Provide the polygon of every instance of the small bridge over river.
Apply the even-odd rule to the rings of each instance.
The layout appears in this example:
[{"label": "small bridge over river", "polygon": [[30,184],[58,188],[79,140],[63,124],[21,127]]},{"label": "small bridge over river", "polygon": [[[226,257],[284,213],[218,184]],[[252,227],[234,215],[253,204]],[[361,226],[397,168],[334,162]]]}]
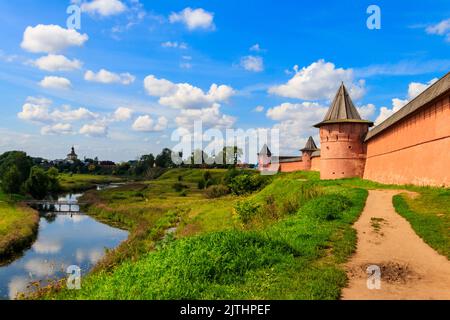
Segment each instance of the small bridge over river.
[{"label": "small bridge over river", "polygon": [[80,212],[80,206],[87,205],[87,202],[70,201],[60,200],[29,200],[23,202],[31,207],[41,211],[49,212],[63,215],[65,214],[69,215],[73,215],[77,214],[81,215],[84,214]]}]

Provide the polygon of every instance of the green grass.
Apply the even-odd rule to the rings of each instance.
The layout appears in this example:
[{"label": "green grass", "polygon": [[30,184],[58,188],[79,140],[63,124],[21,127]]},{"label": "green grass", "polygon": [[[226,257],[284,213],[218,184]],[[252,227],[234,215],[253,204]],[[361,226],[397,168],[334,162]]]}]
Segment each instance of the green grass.
[{"label": "green grass", "polygon": [[99,184],[104,184],[123,181],[123,179],[118,177],[103,175],[79,174],[60,174],[59,179],[62,191],[66,192],[73,191],[82,191],[90,189],[94,187]]},{"label": "green grass", "polygon": [[[197,185],[205,170],[191,169],[177,169],[166,172],[159,179],[128,184],[115,189],[87,192],[84,197],[91,202],[88,212],[97,218],[130,230],[130,238],[115,250],[111,251],[83,281],[82,291],[69,291],[57,285],[49,291],[43,290],[38,297],[45,299],[338,299],[348,280],[343,266],[356,248],[356,233],[352,226],[362,211],[370,189],[406,189],[418,192],[421,196],[415,199],[398,196],[394,198],[394,204],[399,212],[410,221],[417,233],[439,252],[449,256],[450,192],[444,189],[386,185],[360,179],[346,179],[331,181],[320,181],[317,172],[299,172],[277,175],[262,191],[244,196],[227,196],[215,199],[207,199]],[[235,211],[236,202],[250,201],[259,208],[251,219],[244,224]],[[214,179],[220,182],[226,170],[211,170]],[[173,189],[173,185],[178,182],[185,185],[184,194]],[[175,234],[167,234],[167,229],[176,227]],[[373,220],[374,229],[382,222]]]},{"label": "green grass", "polygon": [[[84,278],[82,290],[78,291],[57,290],[52,292],[44,292],[42,298],[53,299],[337,299],[347,279],[342,264],[355,249],[356,235],[351,226],[362,210],[367,196],[367,190],[325,185],[320,187],[320,191],[307,196],[309,187],[318,183],[316,175],[296,173],[279,176],[261,192],[247,197],[263,203],[268,195],[273,195],[277,204],[297,195],[303,197],[296,213],[283,215],[261,224],[242,225],[233,214],[233,204],[244,198],[232,196],[211,200],[205,199],[200,191],[191,186],[202,174],[197,172],[179,171],[163,175],[159,180],[92,193],[97,202],[89,212],[97,209],[104,218],[129,220],[124,226],[133,230],[130,237],[139,237],[136,242],[128,241],[111,255],[108,263],[102,262],[95,272]],[[189,187],[187,197],[181,197],[170,187],[181,173],[184,181]],[[330,219],[311,210],[317,205],[325,211],[335,211],[336,215]],[[163,232],[170,226],[179,226],[175,238],[165,237]],[[336,196],[346,204],[336,209]],[[142,247],[130,256],[127,251],[135,250],[138,245]]]},{"label": "green grass", "polygon": [[15,197],[11,198],[0,192],[0,264],[6,261],[13,256],[29,245],[35,237],[37,230],[39,219],[37,212],[27,207],[17,204],[16,202],[19,198]]},{"label": "green grass", "polygon": [[450,259],[450,189],[427,188],[422,190],[419,196],[415,197],[411,197],[405,194],[394,196],[393,201],[394,206],[397,212],[409,221],[417,234],[428,244],[441,254]]}]

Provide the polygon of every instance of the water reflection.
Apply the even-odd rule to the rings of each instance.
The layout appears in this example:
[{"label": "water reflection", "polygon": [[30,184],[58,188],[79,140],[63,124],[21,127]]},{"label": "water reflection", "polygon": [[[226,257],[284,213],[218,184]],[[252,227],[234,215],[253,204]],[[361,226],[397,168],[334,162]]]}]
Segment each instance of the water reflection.
[{"label": "water reflection", "polygon": [[[41,217],[38,237],[36,241],[28,251],[20,258],[8,265],[0,268],[0,299],[13,299],[20,292],[26,291],[30,282],[41,281],[63,277],[68,266],[73,265],[78,265],[84,274],[103,257],[106,248],[114,248],[127,237],[127,232],[100,223],[88,216],[71,215],[56,215],[53,222]],[[78,198],[80,195],[71,195],[69,199]],[[65,196],[64,201],[69,200]]]},{"label": "water reflection", "polygon": [[54,254],[58,253],[61,249],[62,248],[62,244],[57,241],[58,240],[52,241],[48,239],[39,239],[33,244],[32,249],[38,253],[45,254]]}]

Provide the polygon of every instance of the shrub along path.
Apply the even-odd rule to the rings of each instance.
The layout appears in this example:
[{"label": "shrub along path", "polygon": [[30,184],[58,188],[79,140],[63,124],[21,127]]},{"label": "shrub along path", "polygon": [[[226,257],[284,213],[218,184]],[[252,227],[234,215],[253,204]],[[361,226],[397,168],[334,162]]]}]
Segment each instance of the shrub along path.
[{"label": "shrub along path", "polygon": [[[407,220],[396,213],[392,203],[392,197],[402,191],[388,190],[371,190],[363,212],[361,216],[354,226],[358,235],[357,252],[347,264],[347,271],[349,279],[349,286],[342,291],[342,299],[450,299],[450,261],[444,256],[440,255],[424,242],[413,230]],[[376,285],[373,276],[369,277],[366,270],[369,265],[376,265],[380,267],[381,273],[380,289],[368,289],[368,279],[372,286]]]}]

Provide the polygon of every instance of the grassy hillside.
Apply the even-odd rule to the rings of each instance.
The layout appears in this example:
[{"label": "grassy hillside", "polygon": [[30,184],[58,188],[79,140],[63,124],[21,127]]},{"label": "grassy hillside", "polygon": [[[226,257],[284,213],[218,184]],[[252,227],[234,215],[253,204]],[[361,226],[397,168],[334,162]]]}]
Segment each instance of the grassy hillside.
[{"label": "grassy hillside", "polygon": [[63,192],[78,191],[87,190],[95,187],[96,185],[124,181],[121,178],[112,176],[101,175],[79,174],[59,174],[59,181]]},{"label": "grassy hillside", "polygon": [[[368,192],[364,190],[320,183],[316,173],[296,173],[279,175],[263,191],[247,196],[236,196],[230,195],[216,199],[205,199],[204,191],[197,189],[197,181],[204,174],[199,170],[172,170],[154,181],[133,184],[100,192],[90,191],[85,196],[95,203],[89,209],[89,213],[99,218],[131,230],[130,239],[108,255],[97,267],[95,272],[84,278],[82,290],[73,291],[54,289],[50,292],[41,292],[43,298],[52,299],[252,299],[337,299],[347,280],[342,264],[353,251],[356,241],[355,233],[351,226],[362,210]],[[250,204],[257,209],[243,222],[237,209],[239,204],[244,207]],[[213,170],[214,179],[220,180],[226,174],[226,170]],[[175,191],[173,186],[176,182],[186,185],[183,192]]]},{"label": "grassy hillside", "polygon": [[30,245],[34,238],[37,230],[39,218],[37,212],[27,207],[18,204],[14,201],[18,199],[12,199],[0,192],[0,264],[27,246]]}]

